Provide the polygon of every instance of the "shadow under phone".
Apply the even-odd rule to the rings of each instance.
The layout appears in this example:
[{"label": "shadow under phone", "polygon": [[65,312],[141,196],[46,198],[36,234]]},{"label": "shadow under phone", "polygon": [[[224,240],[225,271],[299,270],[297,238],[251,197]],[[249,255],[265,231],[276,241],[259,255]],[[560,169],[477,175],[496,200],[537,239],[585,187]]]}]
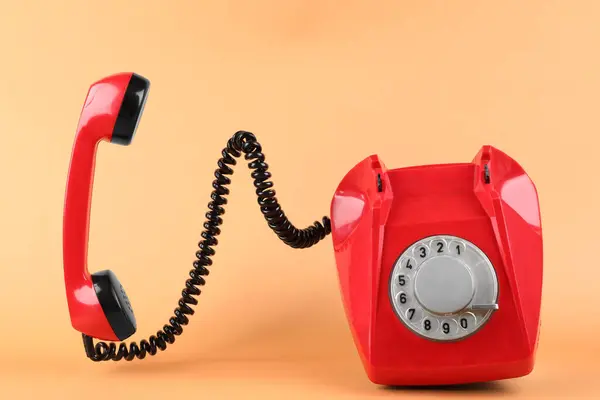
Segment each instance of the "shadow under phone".
[{"label": "shadow under phone", "polygon": [[482,382],[465,384],[453,385],[429,386],[382,386],[380,390],[390,391],[394,392],[395,391],[402,392],[400,391],[413,392],[438,392],[442,393],[446,392],[475,393],[481,394],[485,393],[490,394],[508,394],[514,392],[514,388],[506,383],[499,381],[493,381],[491,382]]}]

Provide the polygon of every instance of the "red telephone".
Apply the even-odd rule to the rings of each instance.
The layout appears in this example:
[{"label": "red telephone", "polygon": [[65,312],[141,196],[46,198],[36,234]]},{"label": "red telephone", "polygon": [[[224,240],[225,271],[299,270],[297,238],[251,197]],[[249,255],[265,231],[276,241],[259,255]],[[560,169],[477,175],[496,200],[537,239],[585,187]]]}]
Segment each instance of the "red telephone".
[{"label": "red telephone", "polygon": [[63,240],[65,290],[72,326],[81,333],[87,358],[96,361],[130,361],[156,355],[174,343],[190,320],[212,265],[234,167],[242,155],[249,168],[258,199],[258,207],[269,227],[286,245],[299,249],[310,248],[332,234],[344,303],[354,337],[369,378],[375,383],[398,385],[451,384],[517,377],[532,371],[539,327],[542,277],[542,234],[537,194],[533,183],[517,163],[500,151],[485,145],[472,163],[427,166],[387,170],[377,156],[368,157],[351,170],[340,183],[331,205],[332,219],[325,217],[304,228],[297,228],[287,217],[277,199],[262,147],[252,132],[238,131],[229,140],[218,161],[199,247],[173,314],[157,332],[138,342],[123,342],[138,330],[130,299],[114,273],[108,270],[90,273],[86,257],[96,152],[101,141],[128,146],[134,138],[151,85],[147,79],[131,72],[108,76],[92,84],[85,99],[74,142],[65,197]]},{"label": "red telephone", "polygon": [[337,187],[331,206],[332,236],[344,305],[356,345],[370,380],[377,384],[396,385],[437,385],[479,382],[524,376],[532,371],[539,332],[543,265],[541,220],[536,187],[520,165],[506,154],[490,146],[484,146],[471,163],[434,165],[388,170],[378,156],[368,157],[353,168]]}]

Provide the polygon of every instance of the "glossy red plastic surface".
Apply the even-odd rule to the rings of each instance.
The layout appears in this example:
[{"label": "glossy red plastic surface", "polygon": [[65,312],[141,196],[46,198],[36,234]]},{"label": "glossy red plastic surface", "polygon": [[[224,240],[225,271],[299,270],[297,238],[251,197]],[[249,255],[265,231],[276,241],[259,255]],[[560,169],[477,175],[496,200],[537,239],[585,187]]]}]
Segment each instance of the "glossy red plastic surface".
[{"label": "glossy red plastic surface", "polygon": [[111,76],[94,83],[89,90],[81,114],[73,147],[66,191],[63,226],[63,253],[65,286],[72,326],[78,331],[99,339],[114,341],[118,340],[106,318],[97,298],[87,266],[87,253],[92,190],[97,146],[102,140],[110,141],[121,105],[132,74],[126,73]]},{"label": "glossy red plastic surface", "polygon": [[[343,301],[353,336],[367,374],[373,383],[388,385],[438,385],[468,383],[512,378],[526,375],[533,369],[539,331],[543,268],[542,233],[537,191],[532,181],[518,163],[502,152],[490,146],[484,146],[471,163],[434,165],[388,170],[376,155],[368,157],[353,168],[343,179],[336,191],[331,205],[332,235]],[[455,342],[434,342],[410,332],[395,315],[388,293],[389,276],[397,257],[408,247],[419,239],[436,234],[454,235],[471,241],[486,253],[496,269],[499,288],[499,308],[477,333]],[[487,162],[490,172],[490,184],[484,184],[484,166]],[[378,192],[376,183],[377,174],[381,174],[383,190]]]}]

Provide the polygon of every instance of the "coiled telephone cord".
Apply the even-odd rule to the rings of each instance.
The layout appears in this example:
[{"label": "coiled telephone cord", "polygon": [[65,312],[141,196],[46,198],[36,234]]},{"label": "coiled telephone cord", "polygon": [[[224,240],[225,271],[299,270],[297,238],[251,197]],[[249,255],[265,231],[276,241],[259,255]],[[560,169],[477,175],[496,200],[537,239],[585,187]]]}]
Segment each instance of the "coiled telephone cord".
[{"label": "coiled telephone cord", "polygon": [[221,232],[219,228],[223,221],[222,217],[229,192],[227,186],[232,182],[228,176],[233,174],[232,166],[236,165],[236,159],[243,154],[248,163],[256,190],[260,210],[269,226],[284,243],[293,248],[307,248],[313,246],[331,233],[331,226],[329,217],[323,217],[321,222],[316,221],[313,225],[303,229],[296,228],[286,216],[275,195],[265,159],[261,146],[251,132],[238,131],[229,140],[218,162],[210,201],[208,205],[209,210],[205,215],[207,219],[203,225],[205,229],[201,235],[202,239],[198,244],[199,249],[196,253],[196,259],[193,263],[193,268],[189,273],[190,278],[186,280],[178,305],[168,323],[154,335],[137,343],[113,343],[99,342],[94,345],[93,338],[83,333],[83,341],[87,357],[94,361],[125,360],[144,359],[148,354],[154,356],[160,351],[166,350],[168,344],[174,343],[177,336],[182,334],[184,326],[190,322],[188,316],[195,314],[193,308],[198,302],[195,297],[201,294],[199,287],[205,285],[205,278],[209,273],[208,267],[212,265],[211,257],[216,253],[213,248],[218,242],[216,238]]}]

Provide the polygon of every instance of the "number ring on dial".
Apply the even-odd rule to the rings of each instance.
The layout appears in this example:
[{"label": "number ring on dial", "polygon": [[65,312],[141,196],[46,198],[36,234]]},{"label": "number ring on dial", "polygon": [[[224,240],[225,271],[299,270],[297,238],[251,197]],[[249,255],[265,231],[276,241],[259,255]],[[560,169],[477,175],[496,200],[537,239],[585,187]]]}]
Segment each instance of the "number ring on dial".
[{"label": "number ring on dial", "polygon": [[481,329],[497,308],[498,284],[494,267],[483,251],[470,241],[452,235],[438,235],[424,238],[412,244],[398,258],[392,270],[389,286],[391,304],[397,316],[405,326],[416,334],[431,340],[442,341],[455,341],[467,337]]}]

